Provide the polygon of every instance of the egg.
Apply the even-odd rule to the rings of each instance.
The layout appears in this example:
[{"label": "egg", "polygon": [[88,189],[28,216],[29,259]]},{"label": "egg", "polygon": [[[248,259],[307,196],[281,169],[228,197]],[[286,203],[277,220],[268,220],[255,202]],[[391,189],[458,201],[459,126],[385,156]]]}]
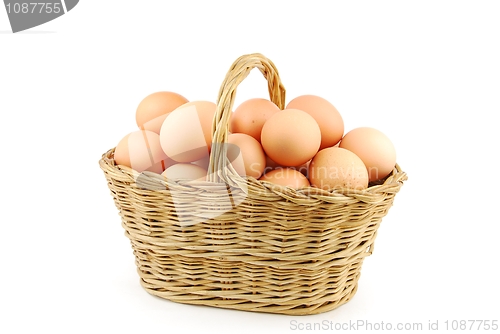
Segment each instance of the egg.
[{"label": "egg", "polygon": [[339,147],[331,147],[320,150],[312,160],[309,167],[309,182],[314,186],[326,190],[334,190],[343,188],[359,190],[367,189],[368,185],[368,172],[362,160],[357,155],[350,151]]},{"label": "egg", "polygon": [[160,130],[160,140],[161,146],[166,154],[168,156],[175,161],[184,163],[189,162],[193,162],[207,157],[210,151],[212,140],[212,123],[215,113],[216,107],[215,103],[208,101],[193,101],[183,105],[172,111],[164,121]]},{"label": "egg", "polygon": [[180,106],[188,102],[186,98],[179,94],[167,91],[159,91],[151,94],[145,97],[139,104],[136,111],[136,122],[138,127],[142,130],[152,131],[158,134],[160,133],[161,126],[167,115]]},{"label": "egg", "polygon": [[285,109],[278,112],[268,119],[264,124],[261,135],[261,142],[266,155],[275,162],[283,166],[298,166],[304,164],[314,156],[318,151],[321,141],[321,134],[320,129],[316,121],[312,116],[305,112],[297,109]]},{"label": "egg", "polygon": [[164,169],[174,163],[171,159],[170,160],[161,148],[159,135],[151,131],[143,130],[139,130],[131,133],[122,138],[115,148],[114,157],[115,163],[118,165],[123,165],[131,168],[138,172],[151,171],[159,174],[163,172]]},{"label": "egg", "polygon": [[[255,138],[249,135],[241,133],[234,133],[229,135],[227,143],[230,145],[234,145],[233,147],[229,146],[228,149],[228,159],[232,162],[233,166],[239,175],[253,177],[257,179],[262,175],[266,166],[266,159],[265,154],[261,145]],[[237,159],[240,154],[243,163],[236,163]]]},{"label": "egg", "polygon": [[177,180],[197,180],[202,181],[206,180],[207,172],[205,169],[197,165],[192,164],[188,163],[180,163],[169,166],[166,170],[161,174],[168,179]]},{"label": "egg", "polygon": [[321,131],[321,139],[320,150],[327,147],[335,146],[341,139],[344,133],[344,123],[340,114],[333,104],[332,104],[327,100],[321,97],[314,95],[301,95],[291,100],[286,107],[288,109],[292,108],[302,110],[311,115],[315,119],[319,126]]},{"label": "egg", "polygon": [[370,182],[382,179],[392,172],[396,164],[396,151],[394,146],[390,139],[385,134],[378,130],[370,127],[359,127],[348,132],[341,141],[339,147],[346,149],[354,153],[361,158],[367,169]]},{"label": "egg", "polygon": [[245,101],[238,106],[231,115],[230,126],[230,131],[233,133],[244,133],[251,136],[260,142],[262,128],[264,124],[269,118],[280,110],[276,104],[269,100],[261,98],[253,98]]},{"label": "egg", "polygon": [[259,180],[272,183],[278,185],[286,187],[290,187],[294,189],[298,189],[310,186],[310,184],[306,176],[305,177],[302,173],[295,169],[286,167],[287,168],[278,168],[264,174]]}]

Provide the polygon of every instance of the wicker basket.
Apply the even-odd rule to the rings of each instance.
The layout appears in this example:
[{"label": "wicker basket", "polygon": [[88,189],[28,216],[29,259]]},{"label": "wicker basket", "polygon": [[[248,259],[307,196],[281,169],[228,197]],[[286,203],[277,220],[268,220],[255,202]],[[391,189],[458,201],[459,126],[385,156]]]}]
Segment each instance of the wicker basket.
[{"label": "wicker basket", "polygon": [[99,161],[119,212],[126,235],[131,241],[142,286],[151,294],[176,302],[250,311],[296,315],[316,314],[331,310],[349,301],[355,294],[363,260],[373,252],[374,242],[380,222],[393,204],[394,197],[407,177],[397,164],[387,178],[363,191],[341,190],[330,192],[311,187],[299,190],[278,187],[255,179],[239,177],[227,162],[225,145],[217,145],[227,141],[228,126],[237,87],[253,68],[258,68],[267,80],[271,100],[283,110],[285,101],[285,92],[274,64],[260,54],[249,54],[238,58],[228,72],[219,92],[213,126],[213,147],[211,151],[208,181],[172,181],[150,172],[139,173],[114,163],[112,149],[105,153]]}]

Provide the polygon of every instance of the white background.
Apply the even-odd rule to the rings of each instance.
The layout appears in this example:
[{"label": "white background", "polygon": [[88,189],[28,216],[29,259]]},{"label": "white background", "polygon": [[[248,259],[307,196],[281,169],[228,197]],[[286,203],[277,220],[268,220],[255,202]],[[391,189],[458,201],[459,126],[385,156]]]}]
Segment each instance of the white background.
[{"label": "white background", "polygon": [[[500,3],[495,1],[358,1],[354,2],[286,1],[81,1],[72,11],[56,20],[24,32],[12,34],[4,7],[0,8],[0,112],[1,182],[0,303],[2,307],[0,333],[87,333],[91,332],[138,333],[273,333],[303,332],[292,325],[328,321],[339,323],[367,321],[374,323],[420,323],[438,322],[442,331],[446,320],[500,320],[498,254],[499,213],[498,116],[500,109]],[[178,92],[191,100],[215,100],[220,85],[231,63],[243,53],[261,52],[276,64],[287,91],[287,100],[302,94],[317,94],[330,100],[344,117],[346,130],[361,126],[374,126],[390,136],[396,147],[400,166],[410,175],[379,230],[374,254],[365,260],[357,294],[347,305],[320,315],[300,317],[252,313],[178,304],[151,296],[140,287],[132,252],[98,163],[101,154],[115,146],[124,135],[135,129],[135,109],[143,97],[161,89]],[[257,69],[239,87],[236,104],[250,97],[266,97],[267,85]]]}]

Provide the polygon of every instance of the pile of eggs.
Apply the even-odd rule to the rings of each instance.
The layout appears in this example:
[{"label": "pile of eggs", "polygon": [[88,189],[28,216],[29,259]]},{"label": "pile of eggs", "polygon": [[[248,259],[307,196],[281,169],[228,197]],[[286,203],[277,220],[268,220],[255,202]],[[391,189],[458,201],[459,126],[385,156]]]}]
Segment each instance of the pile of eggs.
[{"label": "pile of eggs", "polygon": [[[291,100],[282,111],[270,100],[259,98],[250,99],[240,104],[231,114],[227,146],[238,149],[228,151],[228,158],[236,172],[241,176],[250,177],[277,185],[297,189],[311,186],[326,190],[343,189],[365,190],[371,182],[383,179],[391,173],[396,163],[396,154],[394,146],[387,136],[378,130],[370,127],[358,127],[344,134],[344,122],[338,110],[326,99],[313,95],[302,95]],[[212,123],[216,109],[215,103],[208,101],[188,101],[185,97],[173,92],[162,91],[151,94],[144,98],[137,107],[136,116],[137,130],[125,136],[115,148],[114,159],[116,164],[129,167],[140,173],[146,171],[157,173],[171,179],[206,180],[212,141]]]}]

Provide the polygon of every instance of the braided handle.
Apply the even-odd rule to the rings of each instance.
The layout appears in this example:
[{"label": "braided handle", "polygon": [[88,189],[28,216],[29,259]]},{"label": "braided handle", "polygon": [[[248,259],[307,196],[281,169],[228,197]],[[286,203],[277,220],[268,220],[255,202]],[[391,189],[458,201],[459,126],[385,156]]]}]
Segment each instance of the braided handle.
[{"label": "braided handle", "polygon": [[274,64],[262,54],[254,53],[239,57],[231,66],[221,86],[217,101],[217,107],[212,126],[212,147],[208,172],[208,180],[212,182],[225,182],[232,186],[238,186],[243,180],[229,163],[227,156],[227,139],[229,131],[229,124],[236,93],[237,87],[248,75],[253,68],[258,68],[268,82],[269,99],[281,109],[285,108],[285,97],[286,91],[282,84],[277,70]]}]

